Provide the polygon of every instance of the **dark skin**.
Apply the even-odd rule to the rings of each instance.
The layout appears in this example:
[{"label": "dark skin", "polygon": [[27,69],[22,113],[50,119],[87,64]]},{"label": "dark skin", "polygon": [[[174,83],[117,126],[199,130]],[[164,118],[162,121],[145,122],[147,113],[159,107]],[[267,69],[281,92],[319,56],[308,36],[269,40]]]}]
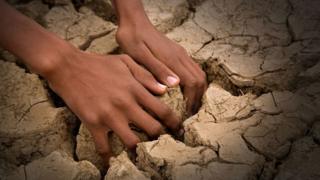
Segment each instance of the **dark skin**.
[{"label": "dark skin", "polygon": [[[110,130],[116,133],[128,148],[134,148],[140,140],[129,127],[130,123],[144,130],[150,137],[156,137],[164,132],[164,125],[174,131],[180,129],[181,121],[169,107],[151,94],[164,94],[167,86],[175,86],[181,83],[188,105],[188,110],[191,115],[199,107],[201,98],[206,88],[205,75],[186,53],[184,49],[161,34],[152,26],[144,12],[141,2],[137,0],[127,1],[115,0],[114,4],[119,18],[119,26],[116,37],[120,45],[128,55],[111,55],[103,56],[84,52],[75,48],[52,33],[47,31],[36,23],[19,13],[4,2],[0,0],[0,16],[9,18],[0,18],[0,46],[6,49],[22,59],[29,69],[45,78],[51,87],[66,103],[71,110],[75,113],[90,132],[95,142],[97,152],[101,155],[107,165],[112,152],[106,134]],[[133,9],[129,12],[126,8]],[[144,66],[140,66],[136,62]]]},{"label": "dark skin", "polygon": [[[144,11],[143,6],[140,0],[133,0],[129,1],[119,0],[114,0],[113,3],[116,9],[118,20],[119,18],[119,27],[116,36],[117,41],[123,50],[135,60],[135,61],[144,66],[162,83],[170,87],[178,84],[179,82],[183,89],[184,95],[187,100],[187,112],[191,115],[197,111],[200,105],[202,96],[207,87],[206,76],[202,70],[188,55],[185,49],[176,43],[170,40],[164,35],[155,29],[156,28],[152,25]],[[176,81],[168,80],[169,77],[176,78]]]}]

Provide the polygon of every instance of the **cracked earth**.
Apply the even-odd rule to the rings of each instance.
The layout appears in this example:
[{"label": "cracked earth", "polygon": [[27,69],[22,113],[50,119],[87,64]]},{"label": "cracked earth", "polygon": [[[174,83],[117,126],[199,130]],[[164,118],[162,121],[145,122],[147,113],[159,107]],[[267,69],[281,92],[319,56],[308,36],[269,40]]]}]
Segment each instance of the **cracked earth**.
[{"label": "cracked earth", "polygon": [[[132,127],[144,142],[139,143],[135,153],[128,152],[115,134],[109,134],[115,156],[110,161],[109,169],[103,168],[102,161],[96,152],[89,132],[58,98],[50,91],[44,81],[27,70],[18,58],[4,50],[0,51],[0,179],[69,179],[118,180],[170,179],[175,180],[200,179],[242,180],[253,179],[270,180],[305,179],[309,180],[320,179],[320,18],[320,2],[316,0],[267,0],[261,1],[249,0],[245,1],[207,0],[143,0],[146,11],[153,24],[171,39],[183,46],[194,60],[202,66],[208,77],[209,87],[204,96],[200,110],[192,117],[185,117],[185,104],[180,88],[173,88],[160,99],[166,103],[179,115],[185,119],[183,125],[185,132],[182,138],[167,133],[152,141],[139,129]],[[19,3],[13,0],[12,4],[20,11],[80,49],[100,54],[113,54],[121,52],[114,38],[117,27],[112,7],[109,0],[84,1],[80,3],[63,0],[36,0]]]}]

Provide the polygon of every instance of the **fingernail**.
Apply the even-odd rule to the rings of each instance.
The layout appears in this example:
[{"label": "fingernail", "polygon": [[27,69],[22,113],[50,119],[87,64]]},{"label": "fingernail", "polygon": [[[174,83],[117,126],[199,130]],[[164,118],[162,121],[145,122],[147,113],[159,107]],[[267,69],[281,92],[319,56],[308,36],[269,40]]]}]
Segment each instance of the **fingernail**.
[{"label": "fingernail", "polygon": [[170,76],[169,77],[168,75],[167,80],[170,86],[174,86],[178,84],[179,82],[179,81],[176,77]]},{"label": "fingernail", "polygon": [[164,85],[160,83],[157,83],[161,90],[166,90],[167,86]]}]

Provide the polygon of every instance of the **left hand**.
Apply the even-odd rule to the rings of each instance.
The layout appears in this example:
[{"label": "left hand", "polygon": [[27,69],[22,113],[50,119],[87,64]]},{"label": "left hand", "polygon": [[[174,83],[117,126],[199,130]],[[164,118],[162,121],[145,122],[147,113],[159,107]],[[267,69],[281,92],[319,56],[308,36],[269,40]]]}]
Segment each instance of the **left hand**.
[{"label": "left hand", "polygon": [[196,113],[201,104],[202,95],[203,95],[207,87],[206,76],[198,64],[193,61],[188,55],[185,49],[176,43],[167,38],[167,37],[155,29],[155,28],[146,17],[141,16],[141,17],[133,21],[128,19],[124,24],[124,19],[120,24],[116,36],[117,41],[122,49],[128,54],[137,62],[145,67],[162,83],[170,87],[177,85],[180,83],[183,89],[184,96],[187,100],[187,111],[189,115]]}]

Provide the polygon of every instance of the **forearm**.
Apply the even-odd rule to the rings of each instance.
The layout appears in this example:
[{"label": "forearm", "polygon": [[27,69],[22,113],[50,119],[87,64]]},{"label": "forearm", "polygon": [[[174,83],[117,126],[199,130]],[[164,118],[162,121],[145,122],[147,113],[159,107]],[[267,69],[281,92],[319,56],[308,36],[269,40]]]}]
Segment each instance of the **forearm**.
[{"label": "forearm", "polygon": [[47,31],[35,22],[21,14],[2,0],[0,0],[0,16],[3,18],[0,18],[0,46],[9,51],[23,60],[30,70],[41,75],[45,76],[53,67],[56,63],[56,61],[61,60],[63,56],[67,53],[72,49],[70,45],[52,33]]}]

